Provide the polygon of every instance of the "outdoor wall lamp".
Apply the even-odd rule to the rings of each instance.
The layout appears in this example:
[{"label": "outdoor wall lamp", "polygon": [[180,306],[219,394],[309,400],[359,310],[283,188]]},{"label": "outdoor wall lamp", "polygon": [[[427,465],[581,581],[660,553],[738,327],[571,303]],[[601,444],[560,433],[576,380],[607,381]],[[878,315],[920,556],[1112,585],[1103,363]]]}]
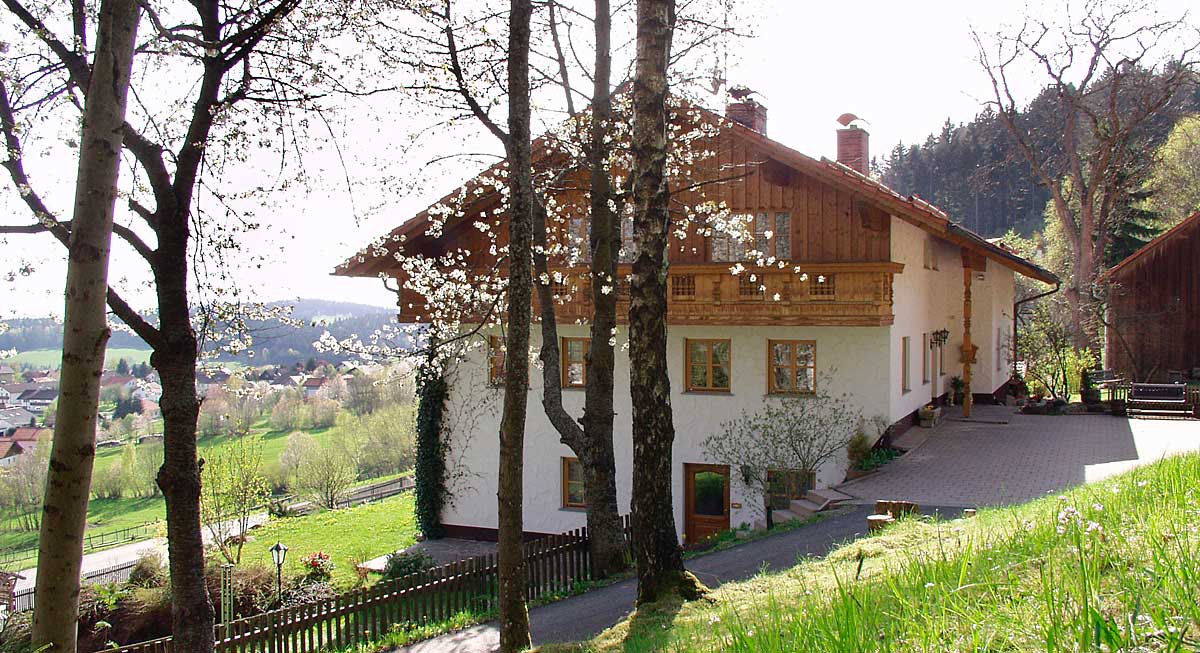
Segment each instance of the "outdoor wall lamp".
[{"label": "outdoor wall lamp", "polygon": [[933,332],[930,337],[930,348],[944,346],[948,340],[950,334],[948,330],[944,329]]}]

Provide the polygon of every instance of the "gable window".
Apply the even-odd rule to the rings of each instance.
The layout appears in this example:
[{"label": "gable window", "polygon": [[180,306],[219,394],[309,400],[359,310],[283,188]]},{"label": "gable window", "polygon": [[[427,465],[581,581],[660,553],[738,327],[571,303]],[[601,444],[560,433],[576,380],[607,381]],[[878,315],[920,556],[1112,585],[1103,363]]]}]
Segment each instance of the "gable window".
[{"label": "gable window", "polygon": [[910,337],[905,335],[902,339],[902,392],[908,393],[911,389],[909,369],[910,371]]},{"label": "gable window", "polygon": [[587,364],[586,357],[590,344],[590,338],[572,338],[564,337],[561,341],[562,377],[562,384],[564,388],[581,388],[586,387]]},{"label": "gable window", "polygon": [[790,223],[790,214],[786,212],[761,212],[756,215],[754,227],[755,239],[755,249],[764,256],[768,257],[773,256],[779,259],[787,259],[791,258],[790,241],[791,232]]},{"label": "gable window", "polygon": [[731,387],[731,345],[729,339],[685,339],[685,378],[687,391],[702,391],[729,392]]},{"label": "gable window", "polygon": [[809,289],[810,299],[814,301],[832,301],[836,300],[836,292],[835,275],[832,274],[828,275],[809,275]]},{"label": "gable window", "polygon": [[772,394],[784,394],[811,393],[815,391],[816,362],[815,351],[816,345],[815,341],[794,340],[768,340],[768,392]]},{"label": "gable window", "polygon": [[567,243],[568,247],[573,250],[578,249],[578,260],[582,262],[590,262],[590,251],[591,221],[582,215],[572,215],[568,220],[568,228],[570,237]]},{"label": "gable window", "polygon": [[488,381],[490,386],[496,387],[503,386],[505,381],[505,343],[503,337],[494,335],[488,337]]},{"label": "gable window", "polygon": [[746,260],[747,243],[744,239],[725,233],[719,233],[712,236],[710,242],[710,262],[737,262]]},{"label": "gable window", "polygon": [[619,262],[624,263],[631,263],[634,258],[633,218],[631,216],[626,218],[620,219],[621,231],[621,240]]},{"label": "gable window", "polygon": [[578,459],[571,457],[564,457],[561,459],[562,465],[562,507],[567,508],[586,508],[586,503],[582,467]]},{"label": "gable window", "polygon": [[930,356],[933,354],[930,345],[929,333],[922,333],[922,380],[923,384],[929,383],[930,379],[929,375],[930,369]]},{"label": "gable window", "polygon": [[935,242],[931,237],[927,237],[924,241],[924,257],[923,268],[931,270],[939,270],[936,246]]}]

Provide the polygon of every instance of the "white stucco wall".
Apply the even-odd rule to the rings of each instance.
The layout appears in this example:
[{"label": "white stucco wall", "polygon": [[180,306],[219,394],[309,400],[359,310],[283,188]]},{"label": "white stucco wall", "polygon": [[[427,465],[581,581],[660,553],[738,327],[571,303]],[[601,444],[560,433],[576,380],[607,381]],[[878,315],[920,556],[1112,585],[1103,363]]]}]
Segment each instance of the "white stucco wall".
[{"label": "white stucco wall", "polygon": [[[819,374],[837,369],[825,386],[835,395],[845,394],[866,418],[887,413],[889,398],[877,379],[887,360],[887,327],[671,327],[668,347],[676,436],[673,452],[673,495],[677,531],[683,533],[683,464],[688,463],[722,463],[706,458],[700,443],[721,424],[745,409],[754,410],[766,397],[767,339],[816,340]],[[502,389],[486,387],[485,348],[479,347],[452,372],[448,417],[452,440],[450,464],[458,478],[451,486],[454,500],[443,516],[444,523],[487,528],[496,528],[497,446]],[[525,447],[525,529],[540,532],[559,532],[585,525],[584,511],[561,508],[561,457],[573,456],[550,425],[541,406],[540,369],[532,368]],[[730,338],[732,349],[732,394],[683,393],[683,347],[685,338]],[[628,513],[631,491],[631,401],[628,389],[628,360],[624,328],[618,338],[615,402],[615,449],[618,474],[618,500],[621,513]],[[742,504],[742,508],[731,508],[731,526],[761,519],[757,496],[748,496],[733,473],[730,504]],[[818,472],[817,485],[823,488],[841,482],[847,465],[843,456]],[[572,415],[582,414],[583,390],[564,390],[564,405]],[[585,326],[560,326],[560,337],[586,337]],[[536,349],[540,342],[535,330],[532,346]]]},{"label": "white stucco wall", "polygon": [[[904,272],[895,278],[893,296],[894,323],[891,329],[891,420],[896,421],[909,414],[934,397],[949,391],[949,378],[962,375],[961,351],[963,330],[963,268],[959,247],[936,238],[902,220],[892,217],[892,261],[905,264]],[[976,364],[972,368],[974,393],[992,393],[1008,378],[1010,335],[1015,272],[989,260],[984,272],[975,271],[972,280],[972,341],[978,348]],[[921,376],[922,334],[944,329],[950,332],[949,338],[943,350],[945,355],[944,375],[938,374],[936,363],[931,366],[930,381],[923,384]],[[911,391],[902,392],[902,359],[901,340],[905,335],[911,338],[913,357],[910,370]],[[937,259],[937,270],[925,269],[924,248],[927,240],[931,242]],[[996,369],[997,328],[1001,329],[1001,370]]]}]

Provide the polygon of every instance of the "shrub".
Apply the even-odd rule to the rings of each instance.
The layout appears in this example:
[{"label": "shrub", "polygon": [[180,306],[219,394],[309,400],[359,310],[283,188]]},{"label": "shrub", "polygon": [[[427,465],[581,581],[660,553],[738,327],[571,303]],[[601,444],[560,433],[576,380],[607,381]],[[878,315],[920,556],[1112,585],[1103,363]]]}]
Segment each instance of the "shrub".
[{"label": "shrub", "polygon": [[308,406],[309,420],[312,428],[317,429],[331,427],[335,425],[338,414],[341,409],[340,403],[331,399],[316,397],[309,401]]},{"label": "shrub", "polygon": [[337,598],[338,593],[330,583],[323,580],[319,581],[307,580],[285,590],[282,600],[282,607],[289,607]]},{"label": "shrub", "polygon": [[868,455],[872,448],[872,445],[865,433],[860,429],[851,439],[847,446],[848,457],[851,467],[858,468],[860,463]]},{"label": "shrub", "polygon": [[269,421],[272,429],[276,431],[289,431],[305,427],[307,420],[306,410],[302,400],[293,396],[287,396],[280,399],[271,410]]},{"label": "shrub", "polygon": [[161,554],[156,550],[148,550],[139,557],[130,572],[128,583],[131,587],[147,588],[164,586],[167,578],[167,568]]},{"label": "shrub", "polygon": [[92,486],[94,497],[101,499],[119,499],[123,497],[126,489],[126,478],[121,465],[112,465],[96,476]]},{"label": "shrub", "polygon": [[397,552],[388,555],[385,563],[382,580],[393,580],[431,569],[437,565],[436,560],[425,551],[415,551],[411,552]]},{"label": "shrub", "polygon": [[304,556],[301,560],[302,567],[306,573],[306,579],[313,581],[326,581],[330,579],[335,565],[328,554],[322,551],[318,551]]}]

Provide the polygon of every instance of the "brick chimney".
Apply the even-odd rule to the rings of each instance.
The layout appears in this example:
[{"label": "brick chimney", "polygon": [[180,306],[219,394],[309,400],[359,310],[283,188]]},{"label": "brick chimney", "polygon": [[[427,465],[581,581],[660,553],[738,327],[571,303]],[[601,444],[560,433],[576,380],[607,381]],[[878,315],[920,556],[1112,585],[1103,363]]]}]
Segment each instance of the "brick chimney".
[{"label": "brick chimney", "polygon": [[764,135],[767,135],[767,107],[749,97],[754,92],[744,87],[736,87],[729,92],[736,101],[727,104],[725,115],[727,119],[736,122]]},{"label": "brick chimney", "polygon": [[837,131],[837,161],[865,175],[869,175],[869,132],[852,123],[860,119],[852,114],[844,114],[838,120],[845,127]]}]

